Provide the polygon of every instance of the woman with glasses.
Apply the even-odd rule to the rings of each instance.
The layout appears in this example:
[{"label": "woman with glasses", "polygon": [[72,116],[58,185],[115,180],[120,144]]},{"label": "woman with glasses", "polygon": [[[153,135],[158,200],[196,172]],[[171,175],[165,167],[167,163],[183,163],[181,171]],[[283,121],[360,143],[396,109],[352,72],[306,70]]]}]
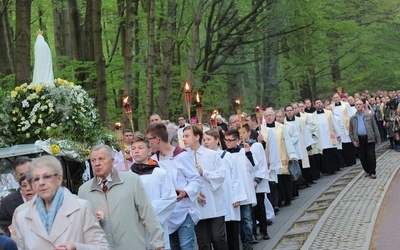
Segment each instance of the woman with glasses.
[{"label": "woman with glasses", "polygon": [[34,160],[29,167],[29,172],[31,188],[36,194],[30,201],[18,207],[14,213],[12,227],[12,237],[16,242],[19,249],[52,249],[61,250],[80,249],[109,249],[105,235],[88,202],[78,198],[67,189],[61,186],[63,179],[63,173],[61,164],[59,160],[53,156],[43,156]]}]

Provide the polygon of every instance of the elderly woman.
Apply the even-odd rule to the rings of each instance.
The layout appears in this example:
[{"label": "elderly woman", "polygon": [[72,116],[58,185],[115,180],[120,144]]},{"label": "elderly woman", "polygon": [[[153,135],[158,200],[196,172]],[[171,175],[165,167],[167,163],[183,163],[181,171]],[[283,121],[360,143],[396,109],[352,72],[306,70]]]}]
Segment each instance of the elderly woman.
[{"label": "elderly woman", "polygon": [[109,249],[105,234],[101,228],[88,202],[80,199],[74,195],[67,189],[61,186],[63,178],[63,173],[61,164],[59,160],[53,156],[43,156],[34,160],[31,164],[29,170],[30,181],[32,189],[36,194],[33,199],[17,208],[14,213],[12,227],[12,237],[16,242],[19,249],[53,249],[57,250],[84,249]]}]

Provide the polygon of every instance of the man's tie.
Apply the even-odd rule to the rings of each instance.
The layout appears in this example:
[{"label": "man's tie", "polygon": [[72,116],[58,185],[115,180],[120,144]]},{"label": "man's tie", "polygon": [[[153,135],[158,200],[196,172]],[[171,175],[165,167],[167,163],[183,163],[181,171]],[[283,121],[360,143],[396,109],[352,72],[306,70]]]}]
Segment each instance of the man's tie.
[{"label": "man's tie", "polygon": [[107,185],[108,180],[106,179],[102,179],[102,189],[105,195],[107,193],[108,187],[108,183]]}]

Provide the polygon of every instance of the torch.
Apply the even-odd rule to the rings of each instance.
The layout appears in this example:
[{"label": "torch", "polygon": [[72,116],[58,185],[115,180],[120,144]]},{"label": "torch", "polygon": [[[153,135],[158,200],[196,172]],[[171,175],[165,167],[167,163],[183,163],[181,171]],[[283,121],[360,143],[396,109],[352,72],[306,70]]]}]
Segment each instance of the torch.
[{"label": "torch", "polygon": [[125,149],[124,138],[123,133],[121,129],[121,124],[122,123],[118,122],[116,124],[115,122],[115,127],[116,137],[124,162],[125,169],[128,171],[128,165],[124,154],[125,152],[124,147]]},{"label": "torch", "polygon": [[219,113],[217,109],[215,109],[212,113],[210,119],[212,128],[215,129],[217,129],[217,122],[216,118]]},{"label": "torch", "polygon": [[197,91],[196,96],[196,102],[197,100],[196,109],[196,113],[198,121],[201,127],[202,122],[203,110],[202,105],[200,99],[199,93]]},{"label": "torch", "polygon": [[255,109],[256,117],[258,124],[261,125],[262,123],[262,110],[263,108],[259,106],[258,105]]},{"label": "torch", "polygon": [[134,127],[133,123],[132,112],[129,101],[129,96],[126,96],[123,100],[123,105],[125,112],[125,113],[128,118],[129,119],[132,131],[133,133],[134,131]]},{"label": "torch", "polygon": [[[190,122],[191,118],[190,110],[191,106],[191,95],[190,86],[188,82],[186,82],[185,85],[185,102],[187,109],[188,119]],[[194,154],[196,168],[201,167],[198,164],[197,157],[196,153],[197,153],[195,149]],[[192,137],[194,140],[193,125],[189,125],[191,126]]]},{"label": "torch", "polygon": [[[236,100],[235,103],[235,107],[239,121],[240,125],[240,131],[242,131],[243,126],[242,121],[242,117],[241,104],[240,100]],[[243,143],[244,145],[244,140],[242,137]]]}]

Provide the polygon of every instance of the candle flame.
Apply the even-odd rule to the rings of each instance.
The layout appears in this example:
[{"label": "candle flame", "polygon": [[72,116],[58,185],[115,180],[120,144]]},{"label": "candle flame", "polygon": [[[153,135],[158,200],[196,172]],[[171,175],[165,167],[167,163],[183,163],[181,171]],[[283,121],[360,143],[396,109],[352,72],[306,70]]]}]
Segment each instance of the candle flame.
[{"label": "candle flame", "polygon": [[121,128],[121,124],[122,125],[120,122],[116,122],[115,125],[116,130],[117,129]]},{"label": "candle flame", "polygon": [[189,83],[187,82],[186,81],[185,86],[186,91],[189,91],[190,89]]},{"label": "candle flame", "polygon": [[129,96],[127,96],[123,99],[123,103],[126,104],[128,103]]},{"label": "candle flame", "polygon": [[200,103],[200,99],[199,94],[200,93],[196,92],[196,99],[197,103]]},{"label": "candle flame", "polygon": [[236,102],[235,100],[236,104],[240,105],[240,100],[236,100]]}]

